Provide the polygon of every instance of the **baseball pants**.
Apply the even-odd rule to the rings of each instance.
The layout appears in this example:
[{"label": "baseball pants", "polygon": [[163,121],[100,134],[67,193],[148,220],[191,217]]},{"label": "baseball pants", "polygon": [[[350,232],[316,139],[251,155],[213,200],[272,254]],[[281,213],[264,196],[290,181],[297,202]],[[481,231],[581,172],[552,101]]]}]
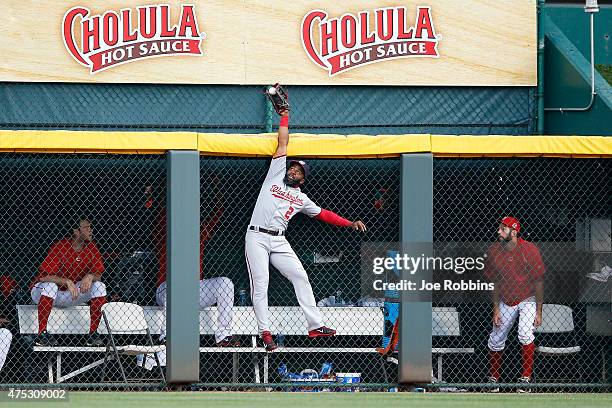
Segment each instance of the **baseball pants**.
[{"label": "baseball pants", "polygon": [[0,328],[0,371],[1,371],[5,363],[11,344],[12,339],[12,335],[9,330],[4,328]]},{"label": "baseball pants", "polygon": [[536,314],[536,305],[534,296],[521,301],[518,305],[510,306],[501,301],[499,302],[500,318],[500,326],[494,326],[490,334],[488,342],[488,346],[491,351],[500,351],[504,350],[509,331],[517,317],[519,318],[518,331],[518,339],[522,345],[527,345],[533,343],[535,339],[534,331],[535,329],[534,322]]},{"label": "baseball pants", "polygon": [[[234,298],[234,286],[231,280],[226,277],[218,277],[216,278],[206,279],[200,280],[199,305],[202,308],[217,305],[218,312],[217,329],[215,332],[215,339],[217,343],[232,335],[233,308]],[[166,292],[166,282],[163,282],[158,288],[156,292],[156,300],[158,305],[165,307],[167,295]],[[160,339],[166,338],[166,319],[164,318],[160,331]]]},{"label": "baseball pants", "polygon": [[41,296],[45,296],[54,299],[53,305],[62,308],[85,304],[93,298],[102,297],[106,296],[106,288],[105,284],[99,281],[92,282],[90,290],[84,293],[80,292],[81,283],[79,280],[75,285],[79,291],[79,294],[76,300],[72,298],[70,291],[63,291],[59,290],[58,285],[51,282],[37,282],[31,291],[32,300],[37,304],[39,303]]},{"label": "baseball pants", "polygon": [[316,304],[312,288],[305,270],[289,243],[284,236],[274,236],[264,233],[249,230],[246,234],[245,241],[245,252],[247,267],[250,279],[251,297],[258,326],[259,332],[270,331],[268,315],[268,300],[269,266],[270,262],[286,278],[292,283],[299,304],[308,322],[308,330],[313,330],[323,326],[323,320],[319,309]]},{"label": "baseball pants", "polygon": [[[219,342],[232,334],[233,309],[234,295],[234,286],[231,280],[226,277],[219,277],[208,279],[200,280],[200,285],[199,304],[201,308],[217,305],[218,311],[217,329],[215,333],[215,342]],[[164,281],[158,288],[156,292],[156,301],[159,306],[166,307],[167,293],[167,285]],[[150,370],[157,365],[154,356],[148,355],[145,362],[143,355],[136,355],[136,364]],[[162,340],[166,338],[166,320],[164,311],[164,318],[161,325],[159,338]],[[161,366],[166,366],[166,351],[157,352],[157,357]]]}]

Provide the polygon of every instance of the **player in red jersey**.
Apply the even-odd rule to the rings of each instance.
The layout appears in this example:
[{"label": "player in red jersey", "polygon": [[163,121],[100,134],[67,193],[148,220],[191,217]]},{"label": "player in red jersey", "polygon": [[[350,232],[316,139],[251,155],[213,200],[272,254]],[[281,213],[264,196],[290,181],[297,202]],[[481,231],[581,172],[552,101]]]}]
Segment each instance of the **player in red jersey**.
[{"label": "player in red jersey", "polygon": [[102,257],[93,239],[93,227],[87,218],[80,218],[73,228],[73,233],[71,237],[62,239],[53,244],[41,265],[38,273],[30,285],[32,299],[38,306],[38,313],[39,331],[35,344],[39,346],[51,346],[57,343],[47,332],[47,323],[52,307],[67,307],[84,304],[90,301],[90,326],[87,344],[93,346],[100,346],[104,345],[103,339],[96,333],[101,317],[101,308],[106,302],[106,285],[100,280],[104,269]]},{"label": "player in red jersey", "polygon": [[[522,347],[522,374],[518,382],[525,383],[530,383],[535,349],[534,338],[534,329],[541,324],[542,316],[544,286],[543,282],[545,267],[538,249],[534,244],[518,237],[521,227],[519,222],[516,218],[507,216],[501,220],[498,229],[498,241],[489,248],[485,265],[485,277],[495,284],[492,297],[493,309],[493,326],[488,342],[490,361],[490,383],[498,383],[502,361],[502,355],[510,328],[518,317],[518,337]],[[496,387],[492,391],[499,391]]]}]

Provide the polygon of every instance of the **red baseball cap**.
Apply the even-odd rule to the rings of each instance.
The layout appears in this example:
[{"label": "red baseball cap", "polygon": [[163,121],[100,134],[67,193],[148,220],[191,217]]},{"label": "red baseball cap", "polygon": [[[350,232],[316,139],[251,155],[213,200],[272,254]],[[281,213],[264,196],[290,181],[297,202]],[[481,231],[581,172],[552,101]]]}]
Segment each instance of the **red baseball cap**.
[{"label": "red baseball cap", "polygon": [[508,216],[506,216],[499,222],[502,224],[517,231],[518,232],[520,232],[520,222],[516,218]]},{"label": "red baseball cap", "polygon": [[17,289],[18,286],[16,281],[12,278],[8,276],[1,275],[0,278],[0,291],[6,298],[10,295],[12,291]]}]

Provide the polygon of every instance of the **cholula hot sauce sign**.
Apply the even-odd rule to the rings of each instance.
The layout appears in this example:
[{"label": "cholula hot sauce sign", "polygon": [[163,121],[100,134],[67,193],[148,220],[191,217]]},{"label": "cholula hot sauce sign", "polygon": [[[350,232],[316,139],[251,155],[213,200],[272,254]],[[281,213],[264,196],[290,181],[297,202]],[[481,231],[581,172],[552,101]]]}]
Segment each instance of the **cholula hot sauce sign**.
[{"label": "cholula hot sauce sign", "polygon": [[[64,45],[72,57],[81,64],[89,68],[92,74],[123,64],[145,58],[179,55],[202,56],[201,43],[205,36],[199,29],[194,5],[181,5],[180,14],[177,25],[171,23],[170,6],[165,4],[143,6],[132,9],[122,9],[118,12],[109,10],[99,15],[91,15],[90,10],[82,6],[73,7],[64,14],[62,29]],[[80,27],[80,35],[76,39],[77,27]]]},{"label": "cholula hot sauce sign", "polygon": [[312,10],[305,15],[302,21],[301,30],[302,41],[305,52],[315,64],[328,71],[330,77],[345,71],[365,65],[396,58],[424,57],[439,58],[437,47],[438,41],[435,31],[430,7],[418,6],[412,22],[408,22],[409,13],[404,6],[395,6],[361,11],[356,14],[347,13],[339,17],[330,18],[327,12],[320,10]]}]

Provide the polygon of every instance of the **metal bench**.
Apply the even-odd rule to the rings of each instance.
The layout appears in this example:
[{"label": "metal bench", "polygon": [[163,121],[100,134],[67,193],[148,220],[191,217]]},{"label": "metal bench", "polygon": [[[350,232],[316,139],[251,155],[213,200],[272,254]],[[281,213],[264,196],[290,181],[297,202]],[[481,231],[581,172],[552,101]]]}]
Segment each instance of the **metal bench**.
[{"label": "metal bench", "polygon": [[[384,316],[380,307],[325,307],[321,309],[324,321],[331,327],[335,327],[338,336],[378,336],[382,338],[384,327]],[[269,354],[255,344],[258,334],[257,325],[253,309],[249,307],[234,307],[233,331],[235,335],[250,336],[252,345],[234,348],[200,347],[200,353],[233,353],[233,376],[236,381],[239,362],[239,354],[249,354],[253,356],[255,382],[261,382],[259,363],[259,356],[263,356],[263,382],[267,384],[269,377]],[[77,306],[70,308],[53,308],[48,321],[48,331],[53,334],[87,334],[89,327],[89,306]],[[62,382],[102,364],[102,359],[64,375],[62,373],[62,353],[74,352],[83,353],[106,353],[106,347],[41,347],[35,346],[33,351],[50,353],[48,361],[49,383]],[[282,333],[287,336],[307,335],[307,326],[305,318],[300,308],[296,306],[273,306],[269,308],[270,328],[273,333]],[[432,319],[432,336],[460,336],[459,317],[457,310],[451,307],[434,307]],[[272,353],[376,353],[376,348],[302,347],[280,347]],[[38,327],[36,305],[18,305],[20,334],[36,334]],[[216,307],[209,307],[200,311],[200,335],[211,335],[215,332],[218,311]],[[146,319],[152,334],[159,334],[163,316],[163,308],[155,306],[144,306],[144,310]],[[438,380],[442,380],[442,364],[444,355],[460,353],[474,353],[474,348],[433,348],[432,353],[437,356]]]}]

